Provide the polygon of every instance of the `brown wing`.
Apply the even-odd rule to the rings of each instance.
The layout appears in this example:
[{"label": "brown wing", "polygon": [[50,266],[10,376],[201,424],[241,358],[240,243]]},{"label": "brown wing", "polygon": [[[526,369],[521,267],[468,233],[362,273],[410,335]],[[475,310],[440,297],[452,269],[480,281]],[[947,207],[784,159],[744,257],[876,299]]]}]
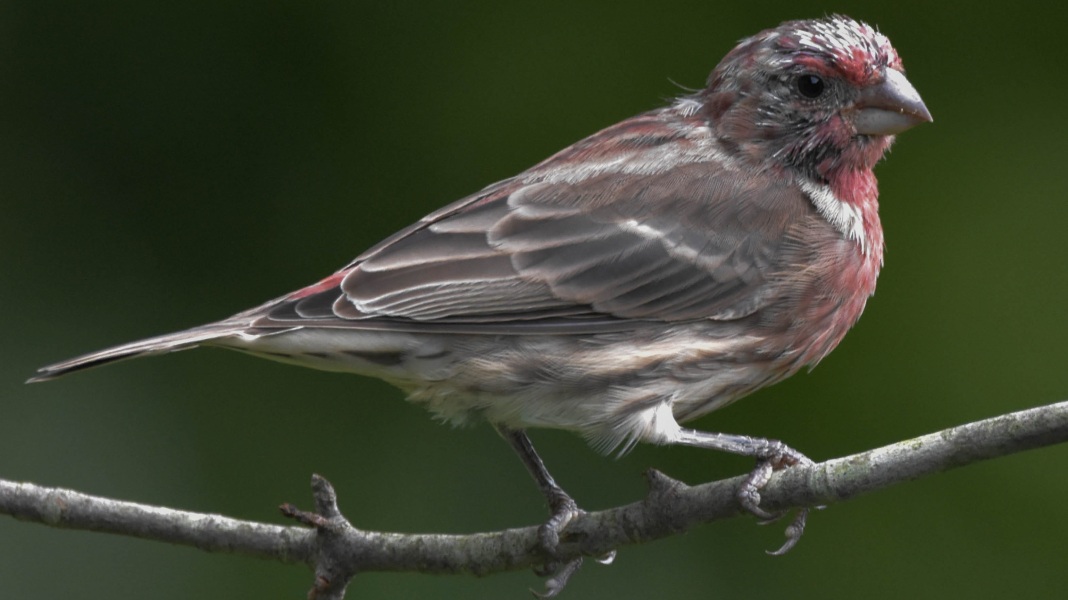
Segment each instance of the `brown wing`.
[{"label": "brown wing", "polygon": [[673,321],[740,318],[759,309],[776,293],[775,274],[780,265],[786,229],[812,211],[797,188],[771,184],[770,178],[724,172],[715,163],[695,162],[655,173],[608,172],[571,182],[537,177],[508,180],[442,210],[375,247],[333,277],[263,308],[255,327],[315,326],[497,333],[611,330],[635,326],[635,321]]}]

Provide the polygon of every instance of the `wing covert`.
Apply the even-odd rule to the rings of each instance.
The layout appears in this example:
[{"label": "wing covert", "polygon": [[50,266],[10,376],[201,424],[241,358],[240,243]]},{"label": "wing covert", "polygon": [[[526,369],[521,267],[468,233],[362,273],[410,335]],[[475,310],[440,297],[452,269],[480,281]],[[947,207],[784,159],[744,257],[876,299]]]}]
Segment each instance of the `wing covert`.
[{"label": "wing covert", "polygon": [[634,321],[681,321],[699,319],[737,319],[757,311],[778,293],[779,273],[785,265],[784,249],[790,228],[813,215],[812,205],[797,187],[726,170],[717,162],[693,162],[652,172],[608,172],[570,180],[547,180],[534,173],[504,181],[439,211],[373,248],[335,275],[336,284],[310,293],[297,292],[269,307],[264,316],[280,325],[303,321],[317,326],[388,328],[390,323],[408,330],[454,330],[510,333],[517,326],[525,332],[575,327],[579,330],[619,329]]}]

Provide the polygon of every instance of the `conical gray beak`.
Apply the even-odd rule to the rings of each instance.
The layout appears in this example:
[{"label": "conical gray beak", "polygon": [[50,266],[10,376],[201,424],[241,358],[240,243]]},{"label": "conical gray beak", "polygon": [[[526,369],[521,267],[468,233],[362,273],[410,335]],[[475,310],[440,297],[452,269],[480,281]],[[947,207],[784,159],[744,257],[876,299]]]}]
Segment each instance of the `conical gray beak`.
[{"label": "conical gray beak", "polygon": [[933,120],[917,91],[901,72],[887,67],[884,81],[863,90],[855,105],[853,122],[858,134],[871,135],[894,135],[919,124]]}]

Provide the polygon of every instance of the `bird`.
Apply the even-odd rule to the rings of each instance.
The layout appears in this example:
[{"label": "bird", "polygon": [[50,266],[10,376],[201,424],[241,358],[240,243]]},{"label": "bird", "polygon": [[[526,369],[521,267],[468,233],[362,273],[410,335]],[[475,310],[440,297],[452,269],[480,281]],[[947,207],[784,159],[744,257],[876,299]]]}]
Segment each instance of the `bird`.
[{"label": "bird", "polygon": [[[676,444],[754,457],[756,465],[736,494],[743,508],[760,517],[775,517],[761,508],[759,491],[775,471],[812,461],[780,441],[692,429],[682,425],[816,364],[836,347],[861,315],[883,264],[884,242],[874,169],[900,132],[933,120],[888,38],[870,25],[839,14],[821,18],[788,21],[740,41],[712,70],[705,86],[588,136],[531,167],[435,211],[370,248],[341,269],[305,287],[219,321],[94,352],[41,368],[29,381],[36,382],[120,360],[206,346],[231,349],[286,363],[382,378],[443,420],[458,425],[487,422],[513,447],[549,504],[551,515],[539,530],[539,541],[550,553],[581,508],[551,476],[527,435],[529,428],[554,428],[578,433],[603,453],[625,452],[637,443]],[[801,511],[781,553],[797,543],[807,511]]]}]

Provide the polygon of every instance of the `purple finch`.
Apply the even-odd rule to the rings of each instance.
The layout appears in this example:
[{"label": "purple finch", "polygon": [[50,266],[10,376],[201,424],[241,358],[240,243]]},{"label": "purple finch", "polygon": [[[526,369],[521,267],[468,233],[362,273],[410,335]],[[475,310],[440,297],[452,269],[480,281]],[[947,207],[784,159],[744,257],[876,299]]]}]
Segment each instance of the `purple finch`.
[{"label": "purple finch", "polygon": [[679,426],[818,362],[840,342],[874,291],[884,248],[873,169],[899,133],[931,118],[887,38],[867,25],[838,15],[825,19],[787,22],[742,41],[713,70],[704,89],[595,133],[523,172],[440,209],[371,248],[342,269],[312,285],[214,323],[89,354],[40,369],[33,382],[121,359],[202,346],[225,347],[304,366],[376,376],[395,384],[437,416],[456,424],[488,420],[518,452],[552,506],[553,515],[542,529],[542,542],[550,551],[578,507],[552,479],[523,430],[544,426],[578,432],[603,451],[624,451],[637,442],[690,445],[756,457],[758,464],[738,494],[743,506],[760,516],[759,491],[773,470],[808,461],[782,442],[694,430]]}]

